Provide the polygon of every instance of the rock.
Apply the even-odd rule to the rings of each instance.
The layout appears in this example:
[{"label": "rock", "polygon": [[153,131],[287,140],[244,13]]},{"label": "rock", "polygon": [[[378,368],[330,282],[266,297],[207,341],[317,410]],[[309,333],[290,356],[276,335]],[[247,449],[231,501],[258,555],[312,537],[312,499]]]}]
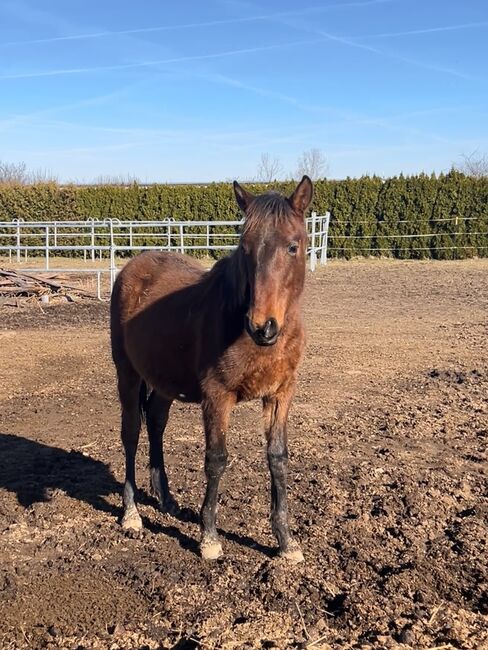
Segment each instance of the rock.
[{"label": "rock", "polygon": [[408,645],[414,645],[415,639],[415,635],[413,631],[410,626],[405,626],[401,631],[398,636],[398,638],[399,642]]},{"label": "rock", "polygon": [[48,628],[48,632],[51,637],[55,637],[59,636],[60,632],[58,628],[57,628],[53,625],[52,625]]}]

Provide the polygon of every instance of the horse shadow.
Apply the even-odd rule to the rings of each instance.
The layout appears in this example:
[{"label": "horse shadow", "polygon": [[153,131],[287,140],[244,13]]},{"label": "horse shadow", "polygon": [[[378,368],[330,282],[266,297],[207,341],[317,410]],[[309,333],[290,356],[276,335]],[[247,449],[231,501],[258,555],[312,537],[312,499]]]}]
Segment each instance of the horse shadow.
[{"label": "horse shadow", "polygon": [[35,503],[50,501],[58,489],[73,498],[87,503],[96,509],[114,515],[120,514],[118,508],[110,505],[104,498],[113,493],[120,491],[120,485],[115,479],[107,464],[93,458],[79,451],[73,450],[69,451],[20,436],[0,432],[0,487],[15,494],[20,505],[27,509]]},{"label": "horse shadow", "polygon": [[[20,505],[27,509],[37,503],[51,501],[58,490],[76,500],[85,502],[95,509],[120,519],[123,512],[121,507],[111,505],[105,498],[114,493],[121,494],[124,487],[114,477],[108,464],[76,450],[69,451],[20,436],[7,433],[0,433],[0,488],[15,494]],[[199,555],[198,542],[181,531],[174,525],[166,525],[143,515],[144,528],[156,534],[163,534],[176,539],[182,548]],[[225,531],[218,530],[223,537],[240,545],[260,551],[269,556],[273,556],[273,551],[248,537]],[[181,522],[199,523],[199,514],[190,508],[182,508],[174,517]],[[157,501],[152,497],[140,489],[138,503],[157,507]]]}]

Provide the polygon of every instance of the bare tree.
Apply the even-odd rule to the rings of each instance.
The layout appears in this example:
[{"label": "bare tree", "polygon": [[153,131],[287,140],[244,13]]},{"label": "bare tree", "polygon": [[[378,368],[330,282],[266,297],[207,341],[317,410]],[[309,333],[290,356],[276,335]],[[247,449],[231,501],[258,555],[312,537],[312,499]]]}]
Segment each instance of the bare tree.
[{"label": "bare tree", "polygon": [[257,176],[257,181],[268,183],[278,178],[283,172],[283,168],[278,158],[271,158],[270,153],[262,153],[258,167]]},{"label": "bare tree", "polygon": [[0,184],[26,184],[28,181],[28,177],[26,165],[24,162],[16,163],[12,163],[0,161]]},{"label": "bare tree", "polygon": [[25,162],[13,163],[0,161],[0,184],[19,184],[24,185],[57,182],[57,178],[53,175],[51,171],[44,169],[28,170]]},{"label": "bare tree", "polygon": [[328,169],[328,164],[325,155],[317,148],[313,148],[303,152],[301,156],[298,158],[297,165],[297,170],[294,176],[296,179],[300,179],[304,175],[308,175],[312,180],[316,180],[325,176]]},{"label": "bare tree", "polygon": [[55,183],[58,183],[59,181],[58,177],[50,170],[43,168],[39,168],[34,170],[27,173],[27,178],[26,183],[29,184]]},{"label": "bare tree", "polygon": [[470,154],[462,154],[461,157],[463,161],[459,166],[458,164],[457,169],[467,175],[476,178],[480,178],[488,176],[488,154],[480,154],[477,149]]},{"label": "bare tree", "polygon": [[100,175],[95,178],[92,184],[97,185],[128,186],[134,184],[139,184],[140,180],[135,176],[129,173],[125,174],[111,175]]}]

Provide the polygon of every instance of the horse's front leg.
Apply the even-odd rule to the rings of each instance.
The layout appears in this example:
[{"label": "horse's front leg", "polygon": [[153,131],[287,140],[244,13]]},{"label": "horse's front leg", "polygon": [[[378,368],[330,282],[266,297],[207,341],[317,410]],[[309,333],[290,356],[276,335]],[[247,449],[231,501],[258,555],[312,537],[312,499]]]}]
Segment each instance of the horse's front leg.
[{"label": "horse's front leg", "polygon": [[223,554],[222,547],[217,535],[216,522],[216,514],[219,482],[227,463],[227,452],[225,438],[228,427],[230,412],[235,403],[235,395],[216,391],[203,397],[202,408],[206,441],[205,472],[207,481],[206,492],[201,511],[201,519],[202,537],[200,547],[202,557],[209,560],[216,559]]},{"label": "horse's front leg", "polygon": [[287,422],[289,409],[293,395],[294,385],[289,385],[277,394],[263,398],[263,411],[267,444],[267,455],[271,478],[271,523],[273,532],[278,541],[281,556],[293,562],[303,562],[303,555],[298,544],[292,537],[289,530],[287,500],[287,469],[288,459],[287,436]]}]

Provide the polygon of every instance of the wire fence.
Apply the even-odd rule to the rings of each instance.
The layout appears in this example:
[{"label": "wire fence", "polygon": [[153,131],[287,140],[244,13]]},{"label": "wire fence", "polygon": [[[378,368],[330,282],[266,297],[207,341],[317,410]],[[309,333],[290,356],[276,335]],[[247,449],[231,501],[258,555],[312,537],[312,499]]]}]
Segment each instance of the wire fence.
[{"label": "wire fence", "polygon": [[382,256],[404,259],[462,259],[467,257],[488,256],[488,215],[482,212],[478,215],[468,216],[457,215],[441,216],[424,221],[418,217],[410,219],[385,219],[375,216],[358,220],[336,219],[333,215],[330,225],[328,251],[331,257],[344,257],[348,259],[355,257]]},{"label": "wire fence", "polygon": [[[454,221],[457,225],[460,221],[465,221],[478,220],[479,222],[480,216],[470,217],[466,217],[454,216],[452,217],[445,217],[433,219],[429,219],[429,223],[446,222]],[[351,223],[355,224],[371,224],[371,220],[360,220],[352,222],[348,220],[333,219],[333,224],[346,224],[351,225]],[[407,220],[399,220],[394,223],[401,224],[408,224],[411,223]],[[382,221],[378,221],[378,223],[383,223]],[[376,216],[373,220],[376,221]]]},{"label": "wire fence", "polygon": [[[337,233],[330,233],[330,237],[333,238],[333,242],[340,239],[342,246],[328,246],[329,253],[336,252],[344,252],[346,242],[352,240],[354,241],[359,240],[373,242],[380,240],[389,240],[393,242],[404,239],[409,239],[420,240],[427,239],[431,241],[437,237],[450,238],[463,237],[467,235],[471,237],[476,236],[488,238],[488,232],[476,231],[464,231],[454,232],[443,231],[432,233],[415,233],[403,234],[399,233],[390,235],[378,233],[367,235],[352,235]],[[462,250],[469,251],[473,251],[488,250],[488,245],[483,245],[477,244],[459,244],[448,246],[438,244],[427,246],[415,246],[415,251],[422,251],[429,252]],[[380,253],[392,254],[392,247],[376,246],[368,246],[367,250],[367,254]]]}]

